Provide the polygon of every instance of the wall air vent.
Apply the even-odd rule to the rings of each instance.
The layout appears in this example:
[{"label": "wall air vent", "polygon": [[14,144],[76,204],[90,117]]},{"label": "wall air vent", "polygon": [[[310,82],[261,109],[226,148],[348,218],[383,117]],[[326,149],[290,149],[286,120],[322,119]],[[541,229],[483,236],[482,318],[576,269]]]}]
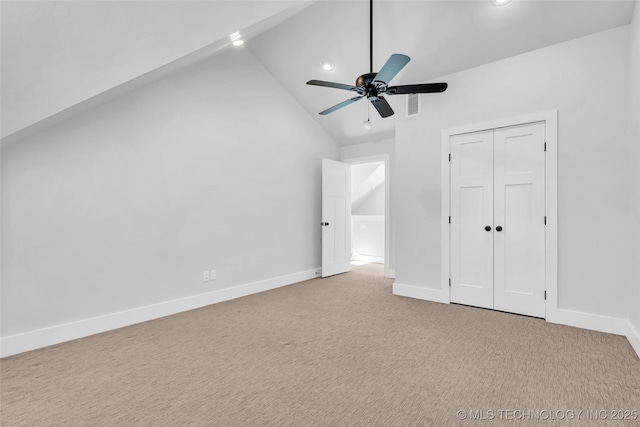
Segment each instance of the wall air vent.
[{"label": "wall air vent", "polygon": [[407,97],[407,117],[419,116],[420,112],[419,94],[408,94]]}]

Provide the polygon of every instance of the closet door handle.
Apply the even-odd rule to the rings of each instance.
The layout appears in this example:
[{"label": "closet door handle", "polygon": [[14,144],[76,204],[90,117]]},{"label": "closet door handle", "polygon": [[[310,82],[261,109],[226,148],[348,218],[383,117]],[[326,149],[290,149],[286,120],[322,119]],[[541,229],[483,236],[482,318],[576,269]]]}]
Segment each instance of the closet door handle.
[{"label": "closet door handle", "polygon": [[504,229],[500,226],[497,226],[496,229],[496,231],[500,232],[501,231]]},{"label": "closet door handle", "polygon": [[490,226],[486,226],[485,229],[487,232],[491,231],[491,227]]}]

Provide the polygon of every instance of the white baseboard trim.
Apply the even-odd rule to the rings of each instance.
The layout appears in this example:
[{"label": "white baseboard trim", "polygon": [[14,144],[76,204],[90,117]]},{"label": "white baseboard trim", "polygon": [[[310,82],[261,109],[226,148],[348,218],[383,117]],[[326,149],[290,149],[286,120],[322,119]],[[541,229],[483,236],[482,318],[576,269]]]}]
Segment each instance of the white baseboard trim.
[{"label": "white baseboard trim", "polygon": [[631,321],[627,321],[628,323],[627,339],[640,359],[640,331],[634,327]]},{"label": "white baseboard trim", "polygon": [[0,338],[0,358],[61,343],[167,316],[277,288],[314,278],[319,277],[320,268],[300,272],[218,290],[114,313],[53,326]]},{"label": "white baseboard trim", "polygon": [[633,326],[629,320],[618,318],[569,310],[563,309],[559,309],[554,312],[547,314],[546,322],[560,324],[612,334],[625,336],[639,357],[640,357],[640,334]]},{"label": "white baseboard trim", "polygon": [[[628,320],[624,319],[563,309],[559,309],[547,314],[546,321],[548,322],[613,334],[625,336],[628,340],[635,351],[640,358],[640,333]],[[438,289],[434,289],[410,285],[406,285],[398,283],[393,283],[393,295],[408,297],[442,303],[450,303],[448,292]]]},{"label": "white baseboard trim", "polygon": [[411,285],[404,285],[397,282],[393,284],[393,289],[392,291],[393,295],[408,297],[430,301],[449,304],[450,300],[448,290],[444,291],[440,289],[435,289],[422,287]]},{"label": "white baseboard trim", "polygon": [[547,312],[546,320],[547,322],[560,324],[607,333],[626,336],[628,328],[626,319],[617,318],[613,317],[587,313],[563,309],[558,309],[551,313]]}]

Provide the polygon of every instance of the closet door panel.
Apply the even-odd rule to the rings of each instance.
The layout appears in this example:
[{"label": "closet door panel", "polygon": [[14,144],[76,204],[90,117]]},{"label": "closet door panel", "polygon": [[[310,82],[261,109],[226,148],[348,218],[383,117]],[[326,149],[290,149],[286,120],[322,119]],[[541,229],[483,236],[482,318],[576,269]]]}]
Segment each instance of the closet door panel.
[{"label": "closet door panel", "polygon": [[539,317],[545,317],[544,291],[545,287],[545,178],[544,145],[545,125],[544,122],[496,129],[494,134],[494,309]]},{"label": "closet door panel", "polygon": [[[493,130],[451,136],[451,277],[451,301],[480,307],[493,308],[493,134]],[[484,228],[489,227],[489,232]]]}]

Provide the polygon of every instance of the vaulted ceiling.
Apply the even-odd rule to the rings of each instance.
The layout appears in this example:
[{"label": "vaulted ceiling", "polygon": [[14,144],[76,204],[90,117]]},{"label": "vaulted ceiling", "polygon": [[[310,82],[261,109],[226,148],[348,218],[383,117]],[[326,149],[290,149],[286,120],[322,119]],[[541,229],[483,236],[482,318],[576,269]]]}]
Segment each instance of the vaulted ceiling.
[{"label": "vaulted ceiling", "polygon": [[[140,85],[149,81],[140,77],[181,61],[195,53],[214,54],[230,44],[229,35],[239,30],[250,36],[277,24],[312,3],[308,1],[174,1],[154,0],[132,1],[4,1],[0,2],[1,42],[2,138],[136,79]],[[138,85],[130,85],[131,90]]]},{"label": "vaulted ceiling", "polygon": [[[317,112],[353,96],[348,91],[308,86],[304,82],[314,79],[353,84],[358,76],[369,71],[369,0],[223,1],[148,1],[89,1],[1,1],[0,8],[2,29],[1,52],[2,137],[22,132],[90,100],[135,81],[143,84],[157,72],[194,56],[214,54],[224,49],[232,49],[228,35],[238,30],[248,42],[241,49],[249,49],[299,102],[342,145],[392,137],[395,129],[394,116],[382,120],[371,107],[372,130],[363,129],[362,123],[367,117],[367,101],[361,101],[326,116],[318,116]],[[378,70],[392,53],[402,53],[411,57],[411,61],[392,83],[403,84],[432,82],[445,75],[547,46],[630,23],[635,2],[631,0],[537,1],[514,0],[508,5],[495,7],[487,0],[459,1],[426,1],[374,0],[374,71]],[[407,96],[387,97],[397,111]],[[335,63],[335,69],[327,73],[320,65],[326,59]],[[422,102],[428,102],[429,97],[446,95],[421,95]]]}]

